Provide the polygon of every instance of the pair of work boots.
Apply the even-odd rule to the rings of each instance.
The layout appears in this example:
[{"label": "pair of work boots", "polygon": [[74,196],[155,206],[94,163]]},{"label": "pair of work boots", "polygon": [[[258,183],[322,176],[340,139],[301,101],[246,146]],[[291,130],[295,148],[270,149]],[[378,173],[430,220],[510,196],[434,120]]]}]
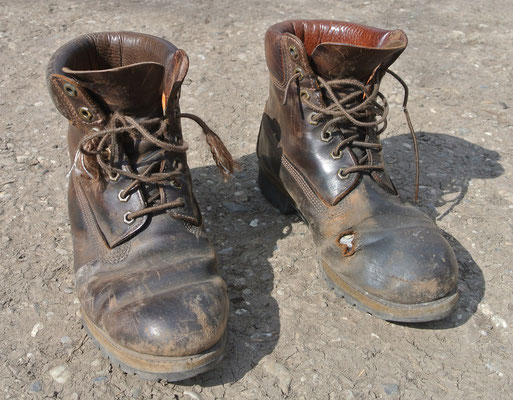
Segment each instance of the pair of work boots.
[{"label": "pair of work boots", "polygon": [[[202,373],[220,361],[225,351],[229,302],[224,281],[219,275],[214,251],[203,230],[201,215],[192,190],[180,120],[185,117],[196,121],[202,128],[216,163],[224,177],[232,173],[237,166],[217,135],[197,116],[180,112],[179,96],[189,66],[186,53],[165,40],[137,32],[90,33],[65,44],[50,60],[47,77],[52,98],[59,111],[69,120],[68,141],[71,163],[68,200],[73,240],[76,288],[86,329],[110,359],[127,372],[135,372],[146,378],[176,381]],[[298,212],[310,228],[318,253],[321,272],[329,285],[353,304],[378,317],[391,321],[416,322],[445,318],[457,304],[457,264],[454,253],[432,221],[420,211],[399,201],[396,190],[385,170],[379,136],[386,124],[388,105],[378,86],[387,72],[406,85],[388,68],[407,46],[407,36],[400,30],[388,31],[345,22],[297,20],[276,24],[269,29],[264,42],[270,77],[270,95],[265,108],[258,139],[259,183],[263,195],[283,213]]]}]

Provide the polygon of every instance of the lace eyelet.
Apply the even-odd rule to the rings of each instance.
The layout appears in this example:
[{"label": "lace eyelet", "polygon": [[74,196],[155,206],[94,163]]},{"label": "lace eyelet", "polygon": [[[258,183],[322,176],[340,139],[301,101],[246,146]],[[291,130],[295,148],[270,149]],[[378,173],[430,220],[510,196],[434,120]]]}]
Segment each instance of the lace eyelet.
[{"label": "lace eyelet", "polygon": [[93,115],[90,110],[86,107],[80,107],[78,111],[78,114],[81,119],[87,122],[88,122],[92,121],[93,117]]},{"label": "lace eyelet", "polygon": [[349,175],[348,174],[344,174],[344,169],[342,168],[340,168],[337,173],[337,175],[340,179],[345,180],[349,178]]},{"label": "lace eyelet", "polygon": [[333,137],[332,136],[332,132],[330,131],[323,131],[321,134],[321,140],[325,142],[329,142],[331,141]]},{"label": "lace eyelet", "polygon": [[300,92],[300,97],[305,100],[308,100],[310,97],[310,95],[306,89],[301,89]]},{"label": "lace eyelet", "polygon": [[172,186],[176,188],[177,189],[182,189],[183,186],[182,183],[174,180],[171,180],[170,182]]},{"label": "lace eyelet", "polygon": [[294,70],[294,74],[300,74],[300,77],[298,79],[299,81],[303,80],[304,76],[303,72],[301,68],[295,68]]},{"label": "lace eyelet", "polygon": [[295,46],[291,45],[289,48],[289,51],[290,55],[293,59],[297,59],[299,56],[298,52],[297,51]]},{"label": "lace eyelet", "polygon": [[131,196],[130,194],[126,194],[125,196],[122,195],[123,191],[122,189],[118,194],[118,197],[119,201],[124,202],[128,202],[128,200],[129,200]]},{"label": "lace eyelet", "polygon": [[[341,150],[337,152],[335,151],[337,150],[333,150],[330,154],[330,157],[331,155],[332,159],[337,160],[341,158],[342,158],[343,152],[342,150]],[[340,173],[340,170],[339,171]]]},{"label": "lace eyelet", "polygon": [[129,211],[124,214],[123,219],[124,223],[128,224],[129,225],[133,223],[136,220],[130,217],[131,212]]},{"label": "lace eyelet", "polygon": [[308,123],[312,125],[318,125],[319,122],[313,118],[318,114],[315,112],[313,112],[309,114],[307,118]]},{"label": "lace eyelet", "polygon": [[180,160],[176,159],[174,159],[172,163],[172,168],[175,169],[175,170],[179,168],[180,164]]},{"label": "lace eyelet", "polygon": [[110,161],[112,154],[110,148],[106,148],[100,153],[102,158],[106,161]]},{"label": "lace eyelet", "polygon": [[120,176],[120,174],[116,172],[112,173],[111,171],[108,176],[109,176],[109,180],[113,182],[117,182],[119,180]]},{"label": "lace eyelet", "polygon": [[65,83],[63,86],[63,88],[66,94],[70,97],[76,97],[78,94],[77,90],[75,86],[69,83]]}]

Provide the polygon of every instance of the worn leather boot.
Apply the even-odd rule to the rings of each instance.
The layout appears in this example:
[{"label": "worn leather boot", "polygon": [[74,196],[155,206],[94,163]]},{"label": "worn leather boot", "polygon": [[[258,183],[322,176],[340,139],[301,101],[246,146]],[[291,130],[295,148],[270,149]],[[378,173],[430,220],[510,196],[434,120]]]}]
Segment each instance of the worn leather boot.
[{"label": "worn leather boot", "polygon": [[149,35],[126,32],[86,34],[66,44],[55,53],[49,64],[47,77],[50,92],[57,109],[69,120],[68,143],[72,166],[69,176],[68,200],[74,250],[74,265],[76,273],[76,290],[86,328],[104,353],[125,371],[150,379],[182,380],[208,370],[220,361],[225,350],[229,303],[224,282],[219,275],[214,251],[203,231],[200,211],[192,191],[190,174],[185,153],[187,146],[182,137],[180,119],[186,117],[197,121],[203,129],[217,164],[225,176],[233,171],[234,162],[216,135],[197,116],[180,113],[179,104],[180,89],[188,69],[188,59],[184,51],[164,40]]},{"label": "worn leather boot", "polygon": [[[340,21],[311,21],[297,20],[276,24],[269,29],[265,38],[266,59],[270,75],[270,95],[265,107],[257,147],[259,163],[259,185],[264,196],[283,213],[298,212],[310,228],[318,253],[322,273],[330,286],[351,303],[376,316],[390,321],[417,322],[441,319],[447,316],[457,305],[457,261],[451,248],[430,218],[412,206],[401,203],[396,190],[385,170],[379,135],[385,129],[388,106],[384,96],[378,91],[381,79],[387,71],[407,87],[400,78],[388,69],[407,46],[407,36],[400,30],[388,31]],[[406,112],[406,116],[414,139],[414,132]]]}]

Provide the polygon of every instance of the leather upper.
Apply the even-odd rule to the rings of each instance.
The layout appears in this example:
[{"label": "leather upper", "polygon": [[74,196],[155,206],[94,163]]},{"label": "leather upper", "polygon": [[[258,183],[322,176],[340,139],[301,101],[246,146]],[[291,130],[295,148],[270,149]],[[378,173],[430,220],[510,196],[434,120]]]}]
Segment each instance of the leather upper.
[{"label": "leather upper", "polygon": [[[383,164],[383,152],[345,147],[340,158],[330,156],[337,143],[356,132],[365,133],[365,141],[379,144],[379,139],[373,130],[349,125],[334,131],[328,141],[321,138],[323,121],[317,124],[309,118],[312,111],[302,100],[305,95],[313,105],[326,106],[326,97],[319,84],[318,75],[324,79],[354,79],[364,84],[371,79],[380,80],[383,73],[404,50],[407,43],[406,35],[400,30],[389,31],[338,21],[288,21],[271,26],[265,37],[266,57],[271,79],[269,98],[265,107],[257,148],[257,153],[261,170],[282,188],[309,225],[321,259],[344,281],[361,291],[395,303],[414,304],[434,301],[456,291],[458,265],[452,249],[429,217],[413,207],[400,202],[395,188],[385,170],[354,172],[342,178],[336,174],[339,169],[359,165],[358,160],[365,152],[368,156],[367,165]],[[343,240],[350,240],[350,248]]]},{"label": "leather upper", "polygon": [[[178,145],[183,143],[179,113],[180,88],[188,69],[188,59],[185,53],[167,41],[148,35],[129,32],[107,32],[84,35],[62,46],[50,60],[47,77],[51,95],[57,108],[70,122],[68,133],[68,148],[73,165],[70,176],[68,203],[73,240],[77,295],[88,318],[120,345],[136,352],[160,356],[186,356],[200,353],[218,343],[226,328],[229,305],[224,281],[219,277],[214,250],[203,232],[200,212],[192,191],[192,183],[186,157],[183,153],[163,152],[153,143],[134,136],[124,135],[119,144],[121,151],[115,167],[141,175],[150,163],[159,162],[161,172],[171,165],[181,169],[181,174],[175,177],[173,185],[137,184],[125,197],[119,196],[133,181],[122,175],[113,179],[99,174],[95,159],[78,152],[78,144],[84,136],[106,129],[114,113],[133,117],[142,123],[156,117],[166,117],[166,127],[160,140]],[[128,223],[125,215],[147,207],[149,199],[159,194],[162,203],[183,200],[183,206],[140,216]],[[83,108],[88,110],[89,119],[82,114]],[[158,125],[145,127],[151,133]],[[171,218],[172,213],[180,214],[181,219]]]}]

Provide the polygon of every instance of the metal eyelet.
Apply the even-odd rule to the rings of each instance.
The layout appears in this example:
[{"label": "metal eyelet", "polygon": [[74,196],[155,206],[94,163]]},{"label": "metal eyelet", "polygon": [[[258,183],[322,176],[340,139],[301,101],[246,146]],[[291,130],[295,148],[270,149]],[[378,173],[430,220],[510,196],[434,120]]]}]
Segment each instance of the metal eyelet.
[{"label": "metal eyelet", "polygon": [[171,180],[170,182],[172,186],[176,188],[177,189],[181,189],[183,185],[179,182],[174,180]]},{"label": "metal eyelet", "polygon": [[129,217],[130,213],[131,215],[131,211],[129,211],[124,214],[123,219],[124,222],[129,225],[133,223],[135,220],[136,219],[130,218]]},{"label": "metal eyelet", "polygon": [[299,56],[298,52],[297,51],[295,46],[291,45],[289,48],[289,51],[290,55],[293,59],[297,59]]},{"label": "metal eyelet", "polygon": [[330,142],[332,139],[332,132],[330,131],[323,131],[321,134],[321,140],[325,142]]},{"label": "metal eyelet", "polygon": [[344,169],[342,168],[340,168],[337,173],[337,175],[340,179],[345,180],[349,178],[349,175],[347,174],[343,174]]},{"label": "metal eyelet", "polygon": [[177,169],[178,169],[180,164],[180,160],[176,159],[174,159],[172,163],[172,168],[176,170]]},{"label": "metal eyelet", "polygon": [[122,195],[123,191],[122,189],[118,194],[118,197],[119,201],[124,202],[128,202],[128,200],[129,200],[131,196],[130,194],[126,194],[125,196]]},{"label": "metal eyelet", "polygon": [[63,88],[66,94],[70,97],[76,97],[78,94],[77,90],[75,86],[69,83],[65,83],[63,86]]},{"label": "metal eyelet", "polygon": [[341,150],[337,152],[335,151],[337,150],[333,150],[330,154],[330,157],[331,155],[332,159],[337,160],[341,158],[342,158],[343,152],[342,150]]},{"label": "metal eyelet", "polygon": [[295,68],[294,70],[294,74],[300,74],[300,77],[298,79],[299,81],[303,80],[304,76],[303,72],[301,68]]},{"label": "metal eyelet", "polygon": [[106,148],[100,153],[102,158],[107,161],[110,161],[112,154],[110,148]]},{"label": "metal eyelet", "polygon": [[310,95],[306,89],[301,89],[300,92],[300,97],[303,99],[308,100],[310,97]]},{"label": "metal eyelet", "polygon": [[113,182],[117,182],[119,180],[120,174],[116,172],[112,173],[113,172],[109,173],[109,180]]},{"label": "metal eyelet", "polygon": [[93,115],[87,107],[80,107],[78,111],[78,114],[81,119],[87,122],[89,122],[93,119]]},{"label": "metal eyelet", "polygon": [[309,114],[307,118],[308,123],[312,125],[318,125],[319,122],[313,118],[313,117],[317,115],[317,113],[315,112],[313,112]]}]

